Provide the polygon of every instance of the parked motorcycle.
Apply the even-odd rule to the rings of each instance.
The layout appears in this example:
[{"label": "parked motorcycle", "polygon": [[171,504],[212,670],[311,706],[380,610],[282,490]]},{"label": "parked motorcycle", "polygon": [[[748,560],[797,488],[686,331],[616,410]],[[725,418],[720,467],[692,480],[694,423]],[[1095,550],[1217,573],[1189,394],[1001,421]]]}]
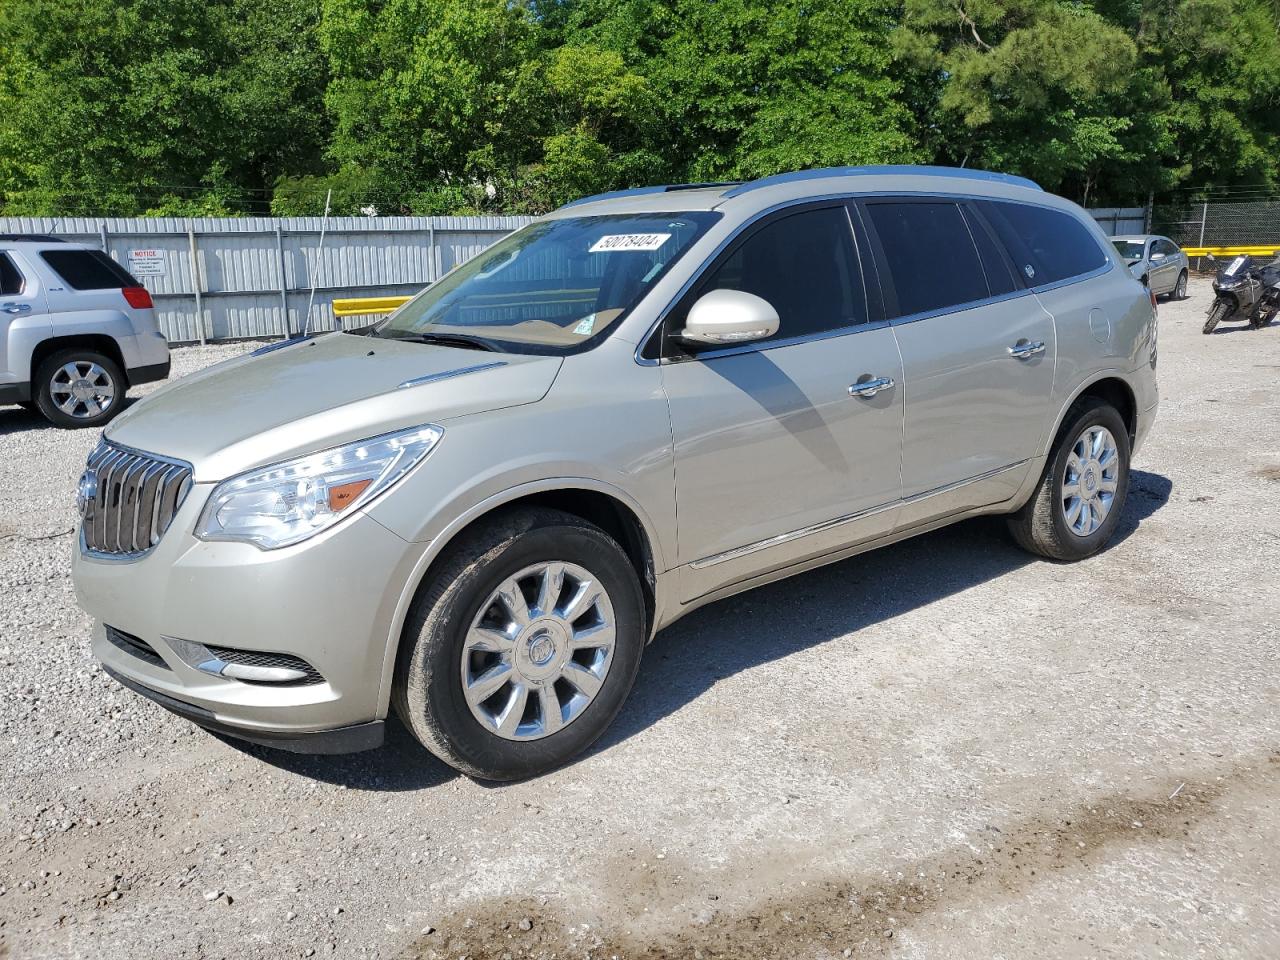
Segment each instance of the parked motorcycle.
[{"label": "parked motorcycle", "polygon": [[1213,286],[1216,295],[1203,328],[1204,334],[1209,334],[1222,322],[1232,320],[1246,320],[1251,328],[1259,329],[1270,324],[1280,312],[1280,258],[1258,269],[1250,255],[1242,255],[1219,267]]}]

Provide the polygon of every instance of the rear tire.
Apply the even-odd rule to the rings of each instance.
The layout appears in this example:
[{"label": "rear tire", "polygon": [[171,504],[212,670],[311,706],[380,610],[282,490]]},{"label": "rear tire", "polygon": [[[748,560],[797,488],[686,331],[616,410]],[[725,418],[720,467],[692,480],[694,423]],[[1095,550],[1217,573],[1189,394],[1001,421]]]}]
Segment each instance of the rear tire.
[{"label": "rear tire", "polygon": [[1229,305],[1220,301],[1213,305],[1203,327],[1203,334],[1211,334],[1229,311]]},{"label": "rear tire", "polygon": [[[404,628],[393,693],[397,713],[422,744],[445,763],[478,779],[504,781],[534,776],[559,767],[589,747],[612,722],[633,686],[646,639],[646,614],[639,578],[622,548],[601,530],[571,514],[541,508],[513,510],[483,522],[450,547],[414,601]],[[604,600],[591,599],[600,590]]]},{"label": "rear tire", "polygon": [[1186,300],[1188,296],[1187,292],[1188,284],[1188,273],[1185,269],[1180,272],[1174,289],[1172,293],[1172,299],[1178,301]]},{"label": "rear tire", "polygon": [[115,417],[122,409],[127,387],[123,372],[114,360],[97,351],[73,347],[57,351],[44,360],[37,369],[34,387],[34,401],[39,412],[54,425],[67,429],[100,427]]},{"label": "rear tire", "polygon": [[1009,529],[1019,545],[1030,552],[1054,560],[1067,562],[1085,559],[1104,548],[1113,535],[1123,509],[1129,481],[1130,453],[1128,430],[1118,412],[1103,400],[1085,397],[1070,409],[1035,493],[1022,508],[1008,518]]}]

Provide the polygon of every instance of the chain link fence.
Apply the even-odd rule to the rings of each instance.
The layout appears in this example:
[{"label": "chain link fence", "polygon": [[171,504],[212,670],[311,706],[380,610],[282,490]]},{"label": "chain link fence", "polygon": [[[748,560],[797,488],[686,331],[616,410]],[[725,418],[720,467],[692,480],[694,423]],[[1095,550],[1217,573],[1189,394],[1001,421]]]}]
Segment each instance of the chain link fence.
[{"label": "chain link fence", "polygon": [[1155,205],[1153,212],[1153,232],[1168,236],[1181,246],[1204,247],[1275,245],[1280,250],[1280,199],[1240,201],[1183,201]]}]

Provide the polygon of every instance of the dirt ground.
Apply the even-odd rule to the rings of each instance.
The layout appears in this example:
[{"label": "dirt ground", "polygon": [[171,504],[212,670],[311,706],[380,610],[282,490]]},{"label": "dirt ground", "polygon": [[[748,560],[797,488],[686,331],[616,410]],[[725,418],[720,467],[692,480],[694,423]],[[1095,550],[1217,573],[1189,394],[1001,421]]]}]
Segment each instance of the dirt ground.
[{"label": "dirt ground", "polygon": [[[1012,546],[998,520],[973,521],[710,606],[658,636],[618,723],[589,755],[565,770],[521,784],[493,787],[455,776],[395,727],[385,748],[353,757],[309,758],[238,745],[210,736],[113,684],[95,667],[68,579],[75,481],[94,436],[53,431],[17,408],[0,408],[0,956],[108,960],[299,957],[788,960],[860,957],[940,958],[1151,957],[1275,958],[1280,955],[1280,410],[1280,328],[1199,333],[1210,292],[1201,280],[1187,302],[1161,304],[1160,419],[1138,457],[1119,538],[1105,554],[1072,566],[1035,561]],[[179,373],[244,348],[177,351]]]}]

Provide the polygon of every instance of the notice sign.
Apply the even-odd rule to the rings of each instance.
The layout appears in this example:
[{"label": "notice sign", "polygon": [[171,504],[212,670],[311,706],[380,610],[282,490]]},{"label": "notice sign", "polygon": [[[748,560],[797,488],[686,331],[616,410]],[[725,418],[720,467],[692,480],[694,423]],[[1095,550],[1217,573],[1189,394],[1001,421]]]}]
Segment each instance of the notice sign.
[{"label": "notice sign", "polygon": [[589,252],[644,251],[654,251],[660,248],[670,237],[671,233],[644,233],[638,234],[604,235],[589,248]]},{"label": "notice sign", "polygon": [[127,265],[129,270],[135,277],[156,276],[166,276],[165,254],[163,250],[154,248],[132,249],[127,252]]}]

